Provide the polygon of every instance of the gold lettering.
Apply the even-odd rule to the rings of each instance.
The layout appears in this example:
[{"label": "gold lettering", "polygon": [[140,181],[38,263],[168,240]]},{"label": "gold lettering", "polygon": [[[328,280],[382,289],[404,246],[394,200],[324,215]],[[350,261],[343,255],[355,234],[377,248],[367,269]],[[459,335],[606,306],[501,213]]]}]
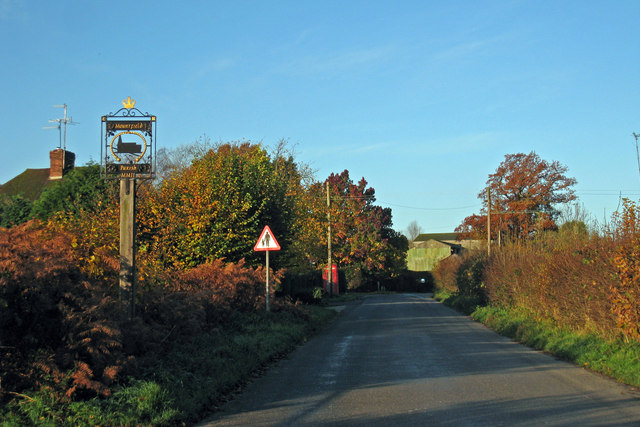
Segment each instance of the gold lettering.
[{"label": "gold lettering", "polygon": [[120,174],[120,178],[136,178],[136,176],[135,172],[125,172]]},{"label": "gold lettering", "polygon": [[147,132],[151,130],[151,121],[112,121],[107,123],[107,130],[139,130]]}]

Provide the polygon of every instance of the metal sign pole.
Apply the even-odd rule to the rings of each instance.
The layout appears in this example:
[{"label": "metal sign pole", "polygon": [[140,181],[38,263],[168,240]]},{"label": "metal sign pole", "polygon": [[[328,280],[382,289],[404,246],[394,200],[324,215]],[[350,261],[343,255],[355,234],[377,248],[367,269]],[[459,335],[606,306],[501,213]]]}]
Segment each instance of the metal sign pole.
[{"label": "metal sign pole", "polygon": [[269,271],[269,252],[271,252],[267,250],[266,253],[266,311],[269,312],[270,310],[270,285],[269,280],[270,282]]},{"label": "metal sign pole", "polygon": [[264,228],[257,242],[254,246],[254,251],[266,251],[266,311],[269,312],[270,310],[270,280],[269,256],[269,252],[273,250],[277,251],[281,249],[279,244],[276,239],[268,225],[264,227]]}]

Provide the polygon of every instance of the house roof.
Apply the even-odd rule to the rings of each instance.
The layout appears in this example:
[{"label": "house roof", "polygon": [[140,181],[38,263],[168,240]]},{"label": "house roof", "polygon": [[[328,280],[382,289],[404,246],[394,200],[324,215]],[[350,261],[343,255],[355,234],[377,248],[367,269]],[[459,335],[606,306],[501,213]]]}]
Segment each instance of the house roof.
[{"label": "house roof", "polygon": [[23,197],[32,201],[37,200],[45,187],[50,183],[49,176],[50,168],[44,168],[42,169],[27,169],[22,173],[0,186],[0,194],[11,196],[21,195]]},{"label": "house roof", "polygon": [[416,242],[427,241],[431,240],[444,241],[451,241],[458,240],[458,235],[455,233],[425,233],[417,236],[413,241]]}]

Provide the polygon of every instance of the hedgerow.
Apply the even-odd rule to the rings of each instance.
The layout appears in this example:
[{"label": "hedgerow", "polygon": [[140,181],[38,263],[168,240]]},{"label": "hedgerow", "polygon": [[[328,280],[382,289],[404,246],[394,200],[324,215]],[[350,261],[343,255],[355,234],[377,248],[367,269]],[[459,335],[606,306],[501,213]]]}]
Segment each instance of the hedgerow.
[{"label": "hedgerow", "polygon": [[473,298],[473,305],[489,304],[493,306],[519,310],[529,313],[532,318],[547,321],[571,331],[596,334],[611,339],[638,340],[640,336],[640,218],[637,204],[626,200],[622,212],[614,215],[613,222],[608,230],[590,233],[576,227],[566,227],[558,232],[546,232],[532,239],[512,241],[494,249],[490,258],[483,251],[471,252],[462,257],[454,256],[442,261],[434,273],[438,287],[458,296],[457,300]]}]

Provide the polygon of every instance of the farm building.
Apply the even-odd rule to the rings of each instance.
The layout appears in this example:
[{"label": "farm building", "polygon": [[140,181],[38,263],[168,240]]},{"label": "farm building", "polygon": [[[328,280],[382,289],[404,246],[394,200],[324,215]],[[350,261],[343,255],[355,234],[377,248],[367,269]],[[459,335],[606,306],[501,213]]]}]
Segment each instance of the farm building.
[{"label": "farm building", "polygon": [[468,249],[480,248],[480,241],[474,240],[458,240],[456,233],[432,233],[430,234],[421,234],[410,243],[407,255],[407,266],[410,271],[433,271],[441,260],[453,255],[457,255]]}]

